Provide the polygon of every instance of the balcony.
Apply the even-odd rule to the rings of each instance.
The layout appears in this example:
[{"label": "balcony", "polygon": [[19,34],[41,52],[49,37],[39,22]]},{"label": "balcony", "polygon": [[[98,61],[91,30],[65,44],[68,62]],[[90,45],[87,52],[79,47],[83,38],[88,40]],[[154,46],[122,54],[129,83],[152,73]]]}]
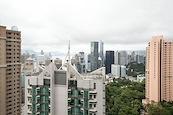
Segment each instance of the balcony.
[{"label": "balcony", "polygon": [[28,101],[27,105],[32,106],[32,103],[29,103]]},{"label": "balcony", "polygon": [[68,102],[71,102],[71,98],[68,98]]},{"label": "balcony", "polygon": [[97,112],[97,109],[95,108],[91,108],[93,109],[89,109],[89,112]]},{"label": "balcony", "polygon": [[40,111],[43,112],[49,112],[50,111],[49,106],[45,104],[41,104],[40,107]]},{"label": "balcony", "polygon": [[81,99],[81,102],[85,101],[83,100],[85,99]]},{"label": "balcony", "polygon": [[35,104],[37,103],[37,99],[36,96],[33,96],[31,100],[32,103]]},{"label": "balcony", "polygon": [[95,99],[91,100],[88,101],[91,103],[97,103],[97,100]]},{"label": "balcony", "polygon": [[40,95],[50,95],[50,91],[49,88],[40,88]]},{"label": "balcony", "polygon": [[33,96],[31,95],[27,95],[28,98],[31,98]]},{"label": "balcony", "polygon": [[68,92],[71,92],[71,89],[68,89]]},{"label": "balcony", "polygon": [[95,91],[89,91],[90,94],[94,94],[98,93],[94,90]]},{"label": "balcony", "polygon": [[27,113],[28,114],[32,114],[32,112],[28,110]]},{"label": "balcony", "polygon": [[49,104],[49,108],[51,108],[51,104]]},{"label": "balcony", "polygon": [[31,91],[32,96],[33,95],[37,95],[37,92],[35,87],[33,87]]},{"label": "balcony", "polygon": [[82,94],[85,92],[82,90],[79,92]]}]

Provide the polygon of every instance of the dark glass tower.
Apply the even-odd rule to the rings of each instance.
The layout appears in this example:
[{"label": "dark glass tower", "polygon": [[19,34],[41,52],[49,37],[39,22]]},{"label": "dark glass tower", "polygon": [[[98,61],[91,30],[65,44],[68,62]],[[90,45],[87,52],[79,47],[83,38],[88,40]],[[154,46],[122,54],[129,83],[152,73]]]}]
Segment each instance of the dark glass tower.
[{"label": "dark glass tower", "polygon": [[111,73],[111,64],[114,64],[114,51],[106,51],[106,57],[105,64],[106,70],[106,74]]}]

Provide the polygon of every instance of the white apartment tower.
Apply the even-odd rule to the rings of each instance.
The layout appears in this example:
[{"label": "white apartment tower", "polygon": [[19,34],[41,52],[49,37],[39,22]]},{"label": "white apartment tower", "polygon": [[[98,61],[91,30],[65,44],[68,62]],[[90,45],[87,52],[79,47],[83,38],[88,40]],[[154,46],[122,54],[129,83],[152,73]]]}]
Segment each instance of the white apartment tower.
[{"label": "white apartment tower", "polygon": [[84,76],[84,75],[79,74],[76,70],[71,64],[67,63],[66,67],[64,66],[60,69],[58,70],[54,64],[50,62],[50,65],[45,68],[46,69],[42,71],[42,73],[37,76],[30,76],[26,77],[25,88],[25,113],[28,115],[105,115],[105,68],[103,67],[91,73]]}]

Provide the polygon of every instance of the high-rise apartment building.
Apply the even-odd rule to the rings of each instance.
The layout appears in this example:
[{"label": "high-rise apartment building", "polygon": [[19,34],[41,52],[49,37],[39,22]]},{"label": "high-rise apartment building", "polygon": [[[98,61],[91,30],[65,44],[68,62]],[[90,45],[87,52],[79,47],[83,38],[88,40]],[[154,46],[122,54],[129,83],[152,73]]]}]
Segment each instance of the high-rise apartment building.
[{"label": "high-rise apartment building", "polygon": [[2,26],[0,26],[0,114],[3,115],[20,115],[21,113],[21,62],[20,64],[21,56],[21,32],[17,30],[17,27],[12,27],[12,29],[11,30],[7,30],[6,27]]},{"label": "high-rise apartment building", "polygon": [[146,59],[146,100],[143,101],[143,103],[147,103],[152,101],[156,102],[165,101],[173,101],[173,41],[171,41],[163,40],[163,36],[154,36],[151,41],[151,42],[148,43]]},{"label": "high-rise apartment building", "polygon": [[67,63],[67,65],[58,70],[57,69],[53,63],[49,63],[51,64],[44,69],[38,76],[30,76],[26,77],[25,88],[25,109],[24,107],[25,114],[30,115],[105,115],[105,68],[103,67],[97,70],[92,72],[93,73],[83,75],[78,73],[77,71],[71,64]]},{"label": "high-rise apartment building", "polygon": [[22,64],[21,73],[22,85],[21,83],[22,91],[22,103],[24,103],[24,95],[25,81],[25,77],[27,76],[31,76],[33,72],[34,73],[36,70],[34,64],[35,66],[34,61],[30,56],[28,59],[27,58],[24,64]]}]

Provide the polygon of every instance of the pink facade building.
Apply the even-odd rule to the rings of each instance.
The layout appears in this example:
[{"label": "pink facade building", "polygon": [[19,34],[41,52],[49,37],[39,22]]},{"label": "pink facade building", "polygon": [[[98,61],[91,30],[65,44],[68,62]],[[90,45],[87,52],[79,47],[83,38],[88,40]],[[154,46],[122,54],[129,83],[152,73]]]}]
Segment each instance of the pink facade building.
[{"label": "pink facade building", "polygon": [[151,42],[148,43],[148,47],[146,49],[147,53],[146,60],[146,99],[142,101],[144,102],[142,103],[148,103],[152,101],[156,102],[165,101],[173,101],[173,41],[171,41],[163,40],[163,36],[153,36]]}]

